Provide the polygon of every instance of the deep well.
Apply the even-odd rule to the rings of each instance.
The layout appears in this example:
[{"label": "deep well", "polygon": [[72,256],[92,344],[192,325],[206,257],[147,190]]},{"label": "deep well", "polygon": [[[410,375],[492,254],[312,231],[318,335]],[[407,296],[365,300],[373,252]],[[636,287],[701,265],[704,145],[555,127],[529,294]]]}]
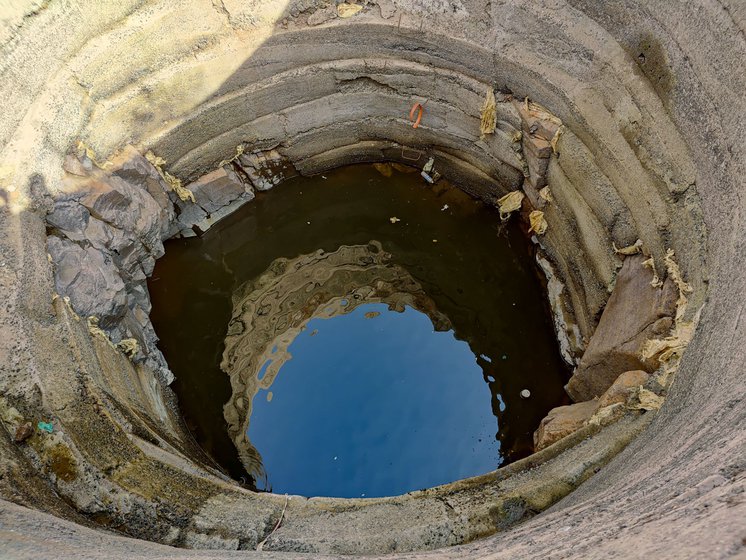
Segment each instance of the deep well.
[{"label": "deep well", "polygon": [[[630,557],[723,558],[743,553],[746,510],[743,362],[746,358],[744,197],[746,9],[739,1],[659,2],[373,0],[360,11],[350,4],[276,0],[163,2],[15,2],[2,8],[2,90],[0,186],[0,448],[0,551],[8,558],[228,557],[230,552],[194,552],[186,549],[272,549],[279,556],[405,553],[430,557]],[[220,473],[189,436],[168,385],[172,377],[154,343],[145,281],[169,236],[197,234],[263,190],[296,173],[310,176],[347,163],[392,161],[422,167],[430,159],[444,176],[490,204],[512,191],[524,191],[523,209],[511,219],[536,220],[536,235],[563,353],[578,364],[567,391],[587,414],[566,436],[525,459],[487,475],[397,497],[366,500],[291,497],[252,493]],[[482,110],[489,91],[494,92],[496,129],[479,134],[492,107]],[[651,372],[629,376],[630,392],[605,392],[628,369]],[[419,128],[407,117],[414,102],[425,105]]]}]

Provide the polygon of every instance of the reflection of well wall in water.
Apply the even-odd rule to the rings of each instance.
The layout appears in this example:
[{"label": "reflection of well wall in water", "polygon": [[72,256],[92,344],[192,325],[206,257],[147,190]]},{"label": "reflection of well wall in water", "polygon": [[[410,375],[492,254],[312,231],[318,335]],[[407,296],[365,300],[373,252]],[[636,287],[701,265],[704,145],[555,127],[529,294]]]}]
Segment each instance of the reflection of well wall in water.
[{"label": "reflection of well wall in water", "polygon": [[427,315],[438,332],[452,329],[449,319],[437,310],[433,301],[405,269],[391,262],[391,257],[376,240],[366,245],[342,246],[334,252],[319,251],[292,259],[277,258],[258,279],[246,283],[235,292],[233,298],[233,313],[228,329],[221,368],[230,376],[232,395],[224,409],[229,434],[248,473],[259,479],[265,478],[261,457],[247,437],[253,399],[260,389],[269,390],[282,365],[292,358],[287,349],[312,318],[331,318],[349,313],[362,304],[385,303],[393,310],[401,312],[409,306]]}]

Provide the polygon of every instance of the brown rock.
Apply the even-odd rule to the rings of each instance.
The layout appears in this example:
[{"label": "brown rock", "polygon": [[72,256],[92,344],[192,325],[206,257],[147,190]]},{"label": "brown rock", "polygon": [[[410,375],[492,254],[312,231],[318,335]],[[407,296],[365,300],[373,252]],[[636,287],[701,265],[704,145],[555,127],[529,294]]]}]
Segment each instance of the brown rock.
[{"label": "brown rock", "polygon": [[537,135],[532,134],[529,130],[537,130],[536,125],[530,128],[529,123],[537,120],[532,118],[531,121],[523,121],[522,147],[524,156],[529,170],[529,175],[528,180],[534,188],[539,189],[543,187],[547,184],[546,177],[549,161],[553,151],[549,140]]},{"label": "brown rock", "polygon": [[[529,175],[527,181],[537,190],[542,188],[547,185],[546,175],[547,173],[549,162],[549,157],[545,158],[539,157],[531,153],[530,149],[525,149],[524,154],[528,167]],[[524,141],[524,146],[530,144],[530,142]]]},{"label": "brown rock", "polygon": [[613,383],[622,372],[636,370],[653,371],[657,365],[653,362],[644,362],[641,357],[641,350],[648,339],[664,335],[664,329],[671,324],[670,318],[675,312],[677,294],[675,284],[668,278],[661,289],[650,286],[653,275],[652,271],[642,265],[645,258],[642,254],[626,257],[617,279],[614,290],[604,310],[598,325],[578,366],[565,389],[576,402],[585,401],[603,394]]},{"label": "brown rock", "polygon": [[617,403],[625,403],[630,392],[630,390],[644,384],[650,376],[647,372],[640,370],[633,370],[622,373],[598,400],[598,409]]},{"label": "brown rock", "polygon": [[553,408],[542,420],[538,428],[534,433],[534,443],[535,451],[539,451],[580,429],[591,418],[598,408],[598,403],[595,399],[575,404]]},{"label": "brown rock", "polygon": [[34,430],[32,424],[29,422],[27,422],[18,426],[15,433],[14,439],[16,443],[21,443],[29,438],[34,434]]},{"label": "brown rock", "polygon": [[524,135],[529,134],[534,137],[540,138],[550,143],[560,125],[556,122],[545,118],[533,111],[527,110],[525,102],[514,99],[512,103],[519,114],[523,123]]},{"label": "brown rock", "polygon": [[63,169],[67,172],[77,176],[87,177],[88,171],[82,162],[76,156],[72,154],[68,154],[63,161]]},{"label": "brown rock", "polygon": [[548,159],[552,154],[552,149],[549,141],[542,139],[544,138],[534,137],[524,131],[523,138],[525,140],[524,145],[524,154],[527,158],[530,156],[543,159]]},{"label": "brown rock", "polygon": [[162,232],[165,237],[168,222],[173,219],[173,208],[168,195],[171,189],[165,182],[156,168],[132,146],[128,145],[111,161],[112,165],[110,173],[123,179],[134,186],[138,186],[148,192],[157,203],[161,209]]}]

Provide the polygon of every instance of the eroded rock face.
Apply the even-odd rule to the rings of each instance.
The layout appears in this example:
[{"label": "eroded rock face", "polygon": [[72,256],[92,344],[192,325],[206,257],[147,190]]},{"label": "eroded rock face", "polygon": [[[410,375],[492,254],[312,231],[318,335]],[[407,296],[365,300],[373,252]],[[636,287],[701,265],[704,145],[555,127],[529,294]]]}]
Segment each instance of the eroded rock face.
[{"label": "eroded rock face", "polygon": [[207,174],[185,187],[194,194],[195,200],[207,213],[212,213],[229,204],[245,192],[246,188],[233,168],[227,165]]},{"label": "eroded rock face", "polygon": [[578,366],[566,387],[567,392],[576,402],[585,401],[601,395],[622,372],[633,370],[653,371],[657,365],[654,361],[644,361],[640,355],[646,340],[663,336],[671,329],[676,308],[677,290],[672,280],[667,279],[661,288],[652,287],[653,273],[651,269],[643,265],[644,255],[634,255],[626,258],[617,278],[615,287],[604,310],[598,325]]},{"label": "eroded rock face", "polygon": [[48,239],[48,250],[56,267],[55,283],[57,292],[70,298],[71,303],[80,315],[103,317],[108,324],[113,324],[122,317],[126,309],[127,299],[125,285],[116,266],[109,256],[93,247],[84,248],[72,241],[51,235]]},{"label": "eroded rock face", "polygon": [[127,339],[136,341],[131,353],[134,360],[146,363],[160,373],[162,380],[169,383],[172,378],[165,361],[156,345],[157,337],[148,316],[151,306],[145,281],[155,267],[155,260],[164,254],[163,240],[168,236],[174,212],[168,197],[168,187],[154,167],[132,147],[127,147],[103,169],[84,153],[67,157],[63,192],[57,197],[47,220],[49,235],[47,244],[50,257],[55,266],[55,287],[60,295],[68,298],[73,309],[82,317],[95,317],[99,326],[107,332],[114,343]]},{"label": "eroded rock face", "polygon": [[535,450],[539,451],[582,428],[595,413],[598,408],[598,404],[597,400],[591,400],[589,401],[553,408],[541,422],[539,427],[534,434],[534,442]]},{"label": "eroded rock face", "polygon": [[268,190],[282,182],[284,180],[297,175],[296,171],[290,163],[276,150],[270,150],[241,154],[238,159],[241,168],[248,177],[257,190],[262,191]]},{"label": "eroded rock face", "polygon": [[243,179],[231,164],[226,164],[213,171],[206,174],[185,187],[194,196],[194,201],[181,199],[173,194],[172,199],[178,211],[175,227],[175,231],[183,237],[191,237],[199,233],[206,231],[216,223],[229,215],[246,203],[254,199],[254,189],[250,181]]},{"label": "eroded rock face", "polygon": [[[644,385],[651,376],[646,372],[639,370],[623,372],[600,397],[583,402],[554,408],[543,418],[538,428],[534,433],[534,443],[535,451],[539,451],[582,428],[592,422],[604,425],[621,417],[624,413],[624,408],[635,389]],[[661,398],[649,391],[644,392],[656,398]],[[628,408],[641,409],[637,404],[633,404]],[[650,407],[642,409],[650,410]]]},{"label": "eroded rock face", "polygon": [[65,161],[64,189],[56,198],[46,219],[49,235],[47,243],[48,251],[55,268],[55,285],[57,293],[68,298],[73,309],[83,317],[95,317],[97,324],[116,344],[126,340],[130,355],[137,363],[145,363],[160,373],[162,381],[169,383],[174,378],[157,346],[157,337],[148,316],[151,306],[146,280],[153,272],[156,260],[164,254],[163,240],[175,235],[195,235],[193,227],[199,232],[204,231],[254,197],[253,187],[239,175],[232,165],[225,165],[189,184],[186,188],[195,201],[180,199],[165,180],[162,172],[131,146],[127,146],[109,162],[100,166],[82,150],[78,155],[68,155]]},{"label": "eroded rock face", "polygon": [[622,373],[598,400],[598,409],[603,408],[618,403],[625,403],[632,389],[644,385],[651,376],[647,372],[640,370],[633,370]]},{"label": "eroded rock face", "polygon": [[537,209],[543,208],[546,202],[539,194],[539,190],[547,185],[547,172],[550,160],[553,153],[552,141],[556,139],[561,123],[559,119],[538,105],[527,100],[521,101],[513,100],[513,105],[521,118],[521,139],[522,153],[524,160],[524,175],[526,179],[523,184],[523,188],[533,207]]}]

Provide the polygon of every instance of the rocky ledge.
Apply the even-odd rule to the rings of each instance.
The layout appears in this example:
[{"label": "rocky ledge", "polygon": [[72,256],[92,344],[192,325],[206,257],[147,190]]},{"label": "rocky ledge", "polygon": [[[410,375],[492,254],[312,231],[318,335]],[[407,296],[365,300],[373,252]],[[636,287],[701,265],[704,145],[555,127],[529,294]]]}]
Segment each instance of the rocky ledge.
[{"label": "rocky ledge", "polygon": [[106,163],[98,163],[91,151],[80,145],[76,153],[65,158],[63,186],[46,218],[48,252],[55,271],[55,287],[58,294],[68,300],[73,310],[80,316],[88,319],[90,329],[101,331],[136,363],[144,363],[158,373],[162,383],[171,384],[173,376],[157,346],[157,338],[149,317],[151,304],[146,282],[153,271],[156,260],[164,254],[163,240],[173,237],[191,237],[203,232],[255,197],[253,189],[266,190],[278,182],[272,159],[259,154],[245,158],[246,166],[242,167],[238,161],[226,163],[184,187],[180,181],[162,169],[163,161],[149,153],[145,157],[130,145]]}]

